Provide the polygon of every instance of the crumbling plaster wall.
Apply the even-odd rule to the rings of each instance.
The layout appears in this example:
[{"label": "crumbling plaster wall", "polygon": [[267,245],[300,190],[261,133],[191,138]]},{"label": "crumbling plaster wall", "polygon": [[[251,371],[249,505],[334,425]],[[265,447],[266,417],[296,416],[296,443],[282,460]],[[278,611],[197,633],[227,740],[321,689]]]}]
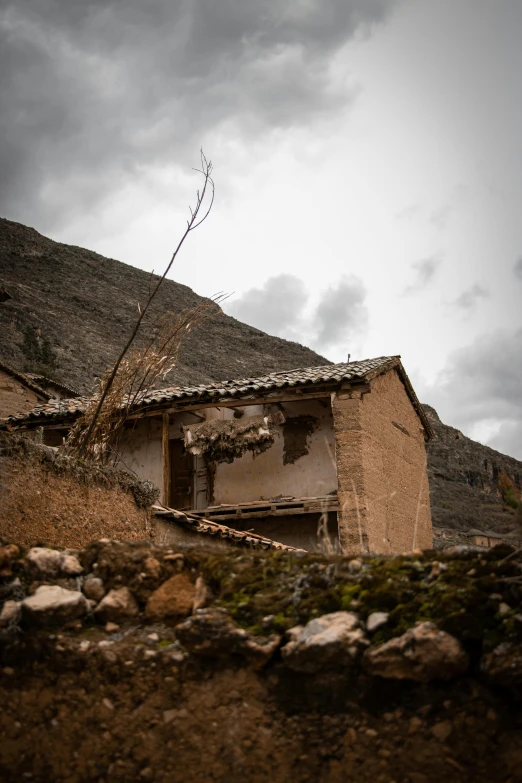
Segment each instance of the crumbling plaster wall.
[{"label": "crumbling plaster wall", "polygon": [[[255,457],[249,452],[230,463],[220,463],[217,467],[214,482],[214,504],[233,504],[271,498],[276,496],[311,497],[325,495],[337,490],[333,422],[330,405],[322,406],[315,400],[306,400],[295,403],[283,403],[283,412],[286,420],[301,416],[312,416],[317,418],[317,427],[307,438],[307,453],[291,462],[284,463],[285,440],[284,435],[284,425],[275,427],[275,442],[267,451]],[[264,411],[261,405],[244,407],[245,416],[258,415]],[[233,415],[232,411],[223,408],[221,412],[223,416],[229,417]]]},{"label": "crumbling plaster wall", "polygon": [[[162,437],[162,415],[149,417],[145,417],[134,422],[120,442],[120,465],[136,474],[139,478],[151,481],[156,487],[163,488]],[[178,414],[172,414],[169,429],[169,440],[183,438],[182,426],[199,420],[189,412],[183,412]],[[211,411],[209,418],[214,417],[213,409],[206,409],[207,415]],[[203,415],[205,411],[197,411]]]},{"label": "crumbling plaster wall", "polygon": [[[214,479],[214,493],[213,504],[232,504],[270,498],[280,495],[299,497],[311,497],[329,494],[337,490],[333,422],[330,404],[325,406],[314,400],[307,400],[294,403],[284,403],[283,410],[287,420],[301,416],[317,418],[317,426],[306,438],[306,453],[296,458],[288,453],[289,442],[287,437],[287,463],[284,462],[285,444],[284,425],[275,428],[275,443],[264,453],[255,457],[248,453],[230,463],[218,463]],[[162,461],[162,418],[147,417],[137,421],[120,444],[121,464],[136,473],[140,478],[149,480],[160,488],[163,484]],[[169,431],[170,440],[182,437],[181,426],[196,422],[195,417],[189,412],[172,415]],[[209,420],[234,418],[234,410],[223,406],[197,410]],[[242,407],[245,416],[255,416],[267,411],[261,404]]]},{"label": "crumbling plaster wall", "polygon": [[160,418],[148,417],[133,422],[133,429],[129,429],[120,444],[120,462],[121,466],[134,472],[139,478],[150,481],[157,487],[162,487],[163,479],[162,456],[162,422]]},{"label": "crumbling plaster wall", "polygon": [[0,370],[0,419],[13,415],[27,412],[43,401],[37,394],[12,376]]},{"label": "crumbling plaster wall", "polygon": [[355,553],[365,551],[388,553],[409,551],[414,548],[430,548],[432,543],[432,535],[424,434],[421,422],[413,407],[397,372],[393,370],[374,379],[369,393],[342,391],[333,395],[332,401],[338,470],[340,512],[339,517],[339,538],[344,553]]}]

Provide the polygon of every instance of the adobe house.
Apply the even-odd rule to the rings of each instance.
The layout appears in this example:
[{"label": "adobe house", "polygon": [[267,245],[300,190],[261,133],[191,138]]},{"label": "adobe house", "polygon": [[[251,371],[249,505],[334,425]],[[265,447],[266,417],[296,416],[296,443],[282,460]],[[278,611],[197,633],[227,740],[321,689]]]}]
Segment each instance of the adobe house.
[{"label": "adobe house", "polygon": [[[150,392],[134,412],[134,419],[120,445],[121,464],[161,488],[163,505],[238,531],[246,531],[285,544],[313,551],[319,547],[340,550],[344,553],[393,553],[431,547],[432,537],[425,445],[433,432],[398,356],[273,373],[260,378],[226,381],[195,387],[172,387]],[[45,443],[58,443],[84,407],[83,400],[51,401],[34,409],[28,416],[10,419],[10,426],[27,430],[43,425]]]},{"label": "adobe house", "polygon": [[0,362],[0,419],[23,414],[30,411],[36,406],[54,399],[77,396],[77,392],[65,386],[42,375],[29,373],[22,373]]}]

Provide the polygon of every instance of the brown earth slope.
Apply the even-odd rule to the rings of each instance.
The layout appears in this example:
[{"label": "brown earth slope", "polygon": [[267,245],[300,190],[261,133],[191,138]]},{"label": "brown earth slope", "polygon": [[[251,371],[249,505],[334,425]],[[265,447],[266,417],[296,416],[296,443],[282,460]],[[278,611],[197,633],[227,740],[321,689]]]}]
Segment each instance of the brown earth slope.
[{"label": "brown earth slope", "polygon": [[[137,318],[137,304],[145,302],[151,278],[148,273],[85,249],[56,242],[21,224],[0,218],[0,289],[4,288],[13,297],[0,302],[0,359],[21,371],[34,369],[20,347],[27,328],[39,328],[41,340],[48,339],[57,357],[56,377],[80,391],[89,391],[96,376],[103,372],[114,360]],[[186,340],[177,367],[165,380],[166,385],[210,382],[223,379],[261,375],[274,371],[330,363],[325,358],[296,343],[268,335],[221,313],[198,328]],[[162,314],[192,307],[205,300],[189,288],[167,279],[144,324],[143,334],[150,337],[152,328]]]}]

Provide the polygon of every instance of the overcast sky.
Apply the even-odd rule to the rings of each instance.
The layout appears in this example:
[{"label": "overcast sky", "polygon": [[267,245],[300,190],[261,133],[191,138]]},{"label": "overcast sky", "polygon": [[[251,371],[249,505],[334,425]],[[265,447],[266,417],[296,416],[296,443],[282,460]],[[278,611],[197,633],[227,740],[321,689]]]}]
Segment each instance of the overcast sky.
[{"label": "overcast sky", "polygon": [[516,0],[160,0],[4,1],[0,4],[1,166],[0,215],[30,225],[56,240],[81,245],[145,269],[161,270],[184,224],[198,177],[193,172],[201,145],[215,165],[216,205],[208,221],[191,238],[171,276],[204,295],[234,290],[225,308],[230,314],[269,332],[307,344],[334,361],[399,353],[421,399],[435,406],[445,421],[500,450],[522,459],[522,46],[522,2]]}]

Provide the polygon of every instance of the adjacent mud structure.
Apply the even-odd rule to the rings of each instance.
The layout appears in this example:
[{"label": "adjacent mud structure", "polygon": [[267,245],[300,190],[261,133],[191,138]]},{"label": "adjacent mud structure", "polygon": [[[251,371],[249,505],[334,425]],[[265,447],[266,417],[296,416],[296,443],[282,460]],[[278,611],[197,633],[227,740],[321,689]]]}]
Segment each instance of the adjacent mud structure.
[{"label": "adjacent mud structure", "polygon": [[35,443],[28,439],[0,432],[0,540],[16,540],[20,545],[29,546],[36,543],[58,546],[82,547],[94,538],[110,536],[131,540],[142,540],[154,537],[155,522],[148,508],[160,493],[148,482],[144,482],[125,472],[91,464],[59,455],[51,448]]},{"label": "adjacent mud structure", "polygon": [[343,783],[350,780],[412,783],[518,781],[522,762],[522,615],[520,611],[522,554],[506,545],[489,551],[464,548],[406,556],[353,559],[281,553],[209,552],[188,546],[171,549],[144,543],[127,544],[97,541],[80,552],[37,549],[24,552],[12,545],[0,549],[1,594],[0,777],[3,781],[158,781],[164,783],[257,781]]}]

